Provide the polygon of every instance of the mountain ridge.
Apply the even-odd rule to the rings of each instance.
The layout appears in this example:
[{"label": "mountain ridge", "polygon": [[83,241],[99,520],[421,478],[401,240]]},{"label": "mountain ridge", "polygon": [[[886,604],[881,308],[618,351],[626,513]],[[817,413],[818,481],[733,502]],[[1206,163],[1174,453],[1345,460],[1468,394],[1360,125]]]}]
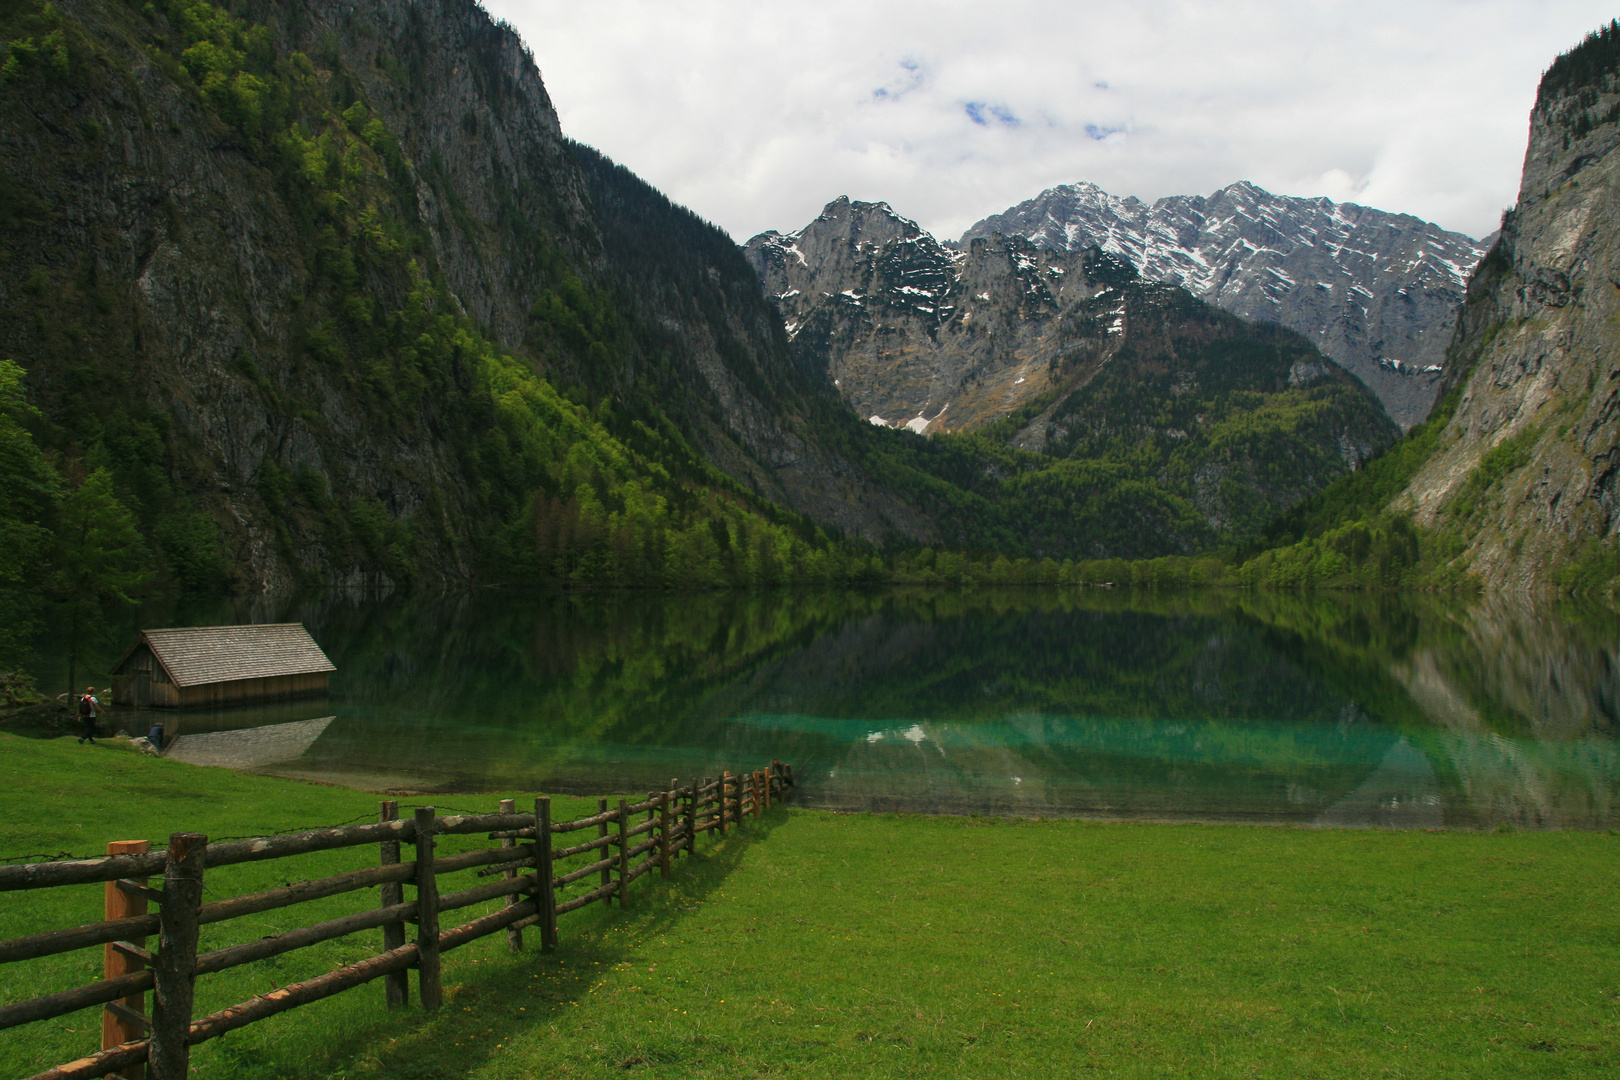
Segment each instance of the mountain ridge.
[{"label": "mountain ridge", "polygon": [[1277,196],[1248,181],[1239,181],[1208,196],[1167,196],[1149,204],[1130,196],[1112,196],[1091,182],[1061,185],[970,226],[960,242],[997,233],[1021,235],[1044,247],[1068,251],[1096,245],[1131,262],[1146,278],[1183,286],[1197,296],[1244,317],[1274,321],[1305,334],[1317,347],[1368,385],[1404,430],[1424,418],[1437,395],[1455,308],[1461,303],[1467,276],[1487,249],[1463,234],[1449,232],[1415,217],[1322,198]]},{"label": "mountain ridge", "polygon": [[[816,230],[767,235],[745,249],[598,153],[566,139],[524,44],[469,0],[255,1],[230,12],[205,0],[159,0],[138,10],[118,0],[15,1],[0,14],[7,127],[0,134],[0,347],[26,364],[26,385],[5,370],[6,438],[26,428],[70,493],[117,490],[169,585],[280,594],[305,584],[384,587],[407,581],[659,586],[874,580],[879,548],[924,545],[1035,559],[1155,557],[1257,542],[1270,519],[1377,455],[1395,436],[1362,385],[1291,329],[1225,312],[1097,247],[1066,251],[1014,234],[952,247],[881,204],[832,202]],[[1493,582],[1543,577],[1615,519],[1614,405],[1586,401],[1615,376],[1603,365],[1609,158],[1620,100],[1605,73],[1547,98],[1520,207],[1474,278],[1442,380],[1455,397],[1432,427],[1455,422],[1406,505],[1424,523],[1477,541],[1471,557]],[[1407,268],[1442,294],[1461,265],[1437,241]],[[843,400],[896,360],[911,373],[854,415]],[[1280,305],[1292,263],[1239,262],[1270,280]],[[1230,248],[1266,254],[1231,217]],[[1249,184],[1231,195],[1257,208],[1266,194]],[[23,523],[44,536],[48,511]]]},{"label": "mountain ridge", "polygon": [[[636,188],[584,170],[522,40],[468,0],[249,3],[232,12],[203,0],[163,0],[139,9],[114,0],[19,1],[0,11],[7,125],[0,133],[0,349],[23,362],[35,436],[73,484],[102,467],[134,516],[152,565],[169,586],[283,594],[307,584],[389,587],[405,581],[599,583],[771,579],[816,549],[836,576],[861,560],[800,513],[854,538],[928,540],[930,524],[829,447],[811,420],[817,389],[792,368],[754,276],[721,233]],[[662,230],[686,230],[683,253],[642,278],[653,290],[635,304],[609,197],[627,197]],[[783,448],[808,464],[792,472]]]},{"label": "mountain ridge", "polygon": [[[938,437],[928,451],[960,485],[998,501],[1020,525],[1019,537],[1042,556],[1082,552],[1088,557],[1183,553],[1257,532],[1265,522],[1391,443],[1398,432],[1363,385],[1285,327],[1238,318],[1175,286],[1144,280],[1128,262],[1100,250],[1060,252],[1018,236],[978,238],[955,252],[887,205],[839,197],[801,231],[760,233],[744,249],[781,313],[797,367],[823,370],[853,411],[872,424]],[[987,489],[966,463],[949,459],[968,451],[997,485]],[[955,527],[938,514],[946,539],[983,547]],[[1119,522],[1143,523],[1134,538]]]}]

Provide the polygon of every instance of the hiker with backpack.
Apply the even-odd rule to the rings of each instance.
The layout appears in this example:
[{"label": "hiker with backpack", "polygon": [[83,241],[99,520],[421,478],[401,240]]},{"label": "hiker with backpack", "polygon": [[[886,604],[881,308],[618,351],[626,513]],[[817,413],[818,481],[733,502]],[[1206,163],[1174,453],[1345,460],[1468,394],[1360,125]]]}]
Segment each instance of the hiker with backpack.
[{"label": "hiker with backpack", "polygon": [[82,745],[87,740],[94,746],[97,732],[97,721],[101,706],[94,694],[94,687],[87,686],[83,695],[79,697],[78,708],[79,717],[84,726],[83,732],[77,741]]}]

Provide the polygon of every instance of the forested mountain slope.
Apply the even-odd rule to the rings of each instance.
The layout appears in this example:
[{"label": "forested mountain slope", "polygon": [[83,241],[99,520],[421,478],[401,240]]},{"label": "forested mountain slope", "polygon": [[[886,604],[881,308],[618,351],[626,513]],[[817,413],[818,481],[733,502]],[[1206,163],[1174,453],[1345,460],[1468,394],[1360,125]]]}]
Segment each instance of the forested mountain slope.
[{"label": "forested mountain slope", "polygon": [[[747,244],[749,258],[785,318],[796,365],[825,372],[854,411],[874,425],[903,427],[931,436],[928,448],[898,449],[927,473],[984,496],[999,512],[939,509],[941,536],[964,546],[1059,558],[1178,554],[1255,536],[1271,519],[1389,445],[1399,433],[1364,387],[1291,330],[1230,315],[1175,287],[1143,280],[1129,264],[1094,247],[1081,253],[1042,249],[1020,237],[978,237],[964,252],[953,252],[886,205],[838,199],[802,231],[758,235]],[[926,509],[936,507],[933,484],[903,484]]]},{"label": "forested mountain slope", "polygon": [[[639,386],[619,388],[620,396],[651,402],[678,419],[704,457],[760,495],[853,536],[880,543],[931,539],[934,524],[909,504],[902,493],[877,484],[832,446],[852,425],[839,410],[823,375],[791,363],[780,315],[763,295],[752,269],[729,237],[590,148],[574,143],[601,235],[617,307],[635,328]],[[860,444],[875,450],[899,440],[863,433]],[[621,340],[612,346],[622,353],[632,343]]]},{"label": "forested mountain slope", "polygon": [[[741,585],[878,579],[876,549],[926,545],[1049,559],[1185,554],[1256,539],[1272,517],[1356,467],[1396,434],[1363,390],[1292,332],[1225,314],[1098,251],[1046,253],[1015,237],[951,253],[884,209],[846,204],[892,237],[832,236],[848,289],[863,302],[830,301],[785,324],[745,255],[721,233],[592,150],[567,141],[523,43],[469,0],[243,0],[228,10],[204,0],[0,0],[0,532],[0,625],[23,628],[28,600],[95,601],[147,586],[281,593],[305,584]],[[885,420],[924,420],[931,437],[874,425],[845,407],[828,358],[839,340],[860,341],[870,357],[901,346],[930,372]],[[1,668],[21,632],[0,636]]]},{"label": "forested mountain slope", "polygon": [[[27,374],[5,409],[39,446],[64,486],[9,506],[35,531],[60,525],[58,499],[105,469],[104,491],[133,511],[138,540],[125,553],[173,584],[281,591],[303,582],[502,581],[717,583],[860,572],[860,558],[770,499],[874,540],[929,537],[928,523],[895,498],[877,496],[849,463],[798,442],[809,384],[787,367],[780,332],[747,267],[718,233],[566,141],[527,49],[470,0],[244,3],[229,11],[202,0],[70,0],[58,6],[13,0],[0,8],[0,296],[0,351]],[[614,198],[638,190],[636,214],[669,232],[680,253],[636,277]]]}]

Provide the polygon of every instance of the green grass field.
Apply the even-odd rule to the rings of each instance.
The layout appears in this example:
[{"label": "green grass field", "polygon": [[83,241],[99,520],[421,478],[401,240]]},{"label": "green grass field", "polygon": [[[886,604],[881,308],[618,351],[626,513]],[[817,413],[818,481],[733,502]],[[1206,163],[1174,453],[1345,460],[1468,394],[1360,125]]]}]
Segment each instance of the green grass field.
[{"label": "green grass field", "polygon": [[[835,815],[786,809],[682,861],[670,881],[638,880],[629,912],[598,906],[563,918],[559,953],[510,955],[500,934],[445,956],[446,1008],[388,1013],[377,984],[284,1015],[197,1048],[196,1077],[378,1078],[1075,1076],[1342,1077],[1596,1077],[1620,1070],[1620,837],[1589,833],[1408,833]],[[376,796],[145,759],[124,751],[0,737],[0,855],[97,850],[104,839],[162,836],[179,827],[223,836],[330,823],[375,811]],[[374,932],[201,981],[198,1005],[209,1010],[377,949]],[[0,1074],[21,1075],[94,1048],[96,1018],[89,1012],[0,1034]],[[0,938],[99,917],[100,888],[10,894],[0,906]],[[208,878],[217,896],[366,864],[368,850],[314,860],[227,868]],[[12,1001],[99,975],[99,949],[66,960],[16,965],[0,978],[0,1000]],[[205,928],[205,948],[307,923],[372,901],[350,896]],[[444,800],[478,810],[494,795]]]}]

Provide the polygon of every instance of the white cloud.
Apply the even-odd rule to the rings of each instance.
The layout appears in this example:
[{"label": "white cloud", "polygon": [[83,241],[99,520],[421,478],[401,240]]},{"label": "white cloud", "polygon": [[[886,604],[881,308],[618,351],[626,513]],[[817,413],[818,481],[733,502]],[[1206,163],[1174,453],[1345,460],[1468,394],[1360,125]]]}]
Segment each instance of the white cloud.
[{"label": "white cloud", "polygon": [[1000,2],[686,0],[484,0],[491,13],[512,23],[532,48],[567,134],[599,149],[741,240],[767,228],[798,229],[837,195],[883,200],[946,237],[1053,184],[1089,179],[1115,194],[1152,198],[1209,191],[1242,178],[1286,194],[1322,195],[1416,215],[1479,236],[1495,228],[1499,212],[1514,201],[1536,81],[1554,57],[1614,14],[1608,5],[1588,0],[1323,0]]}]

